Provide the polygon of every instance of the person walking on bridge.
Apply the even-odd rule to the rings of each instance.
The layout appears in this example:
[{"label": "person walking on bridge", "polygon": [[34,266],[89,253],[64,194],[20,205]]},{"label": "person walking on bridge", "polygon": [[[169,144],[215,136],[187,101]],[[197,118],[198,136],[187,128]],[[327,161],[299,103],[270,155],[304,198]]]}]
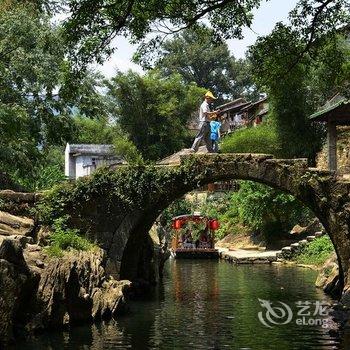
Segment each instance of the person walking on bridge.
[{"label": "person walking on bridge", "polygon": [[210,135],[211,130],[210,127],[210,117],[218,113],[218,111],[210,111],[210,104],[216,99],[213,94],[208,90],[204,97],[204,100],[200,107],[199,112],[199,130],[196,136],[192,146],[190,150],[192,152],[197,152],[201,142],[204,141],[204,142],[209,153],[214,153],[211,140]]}]

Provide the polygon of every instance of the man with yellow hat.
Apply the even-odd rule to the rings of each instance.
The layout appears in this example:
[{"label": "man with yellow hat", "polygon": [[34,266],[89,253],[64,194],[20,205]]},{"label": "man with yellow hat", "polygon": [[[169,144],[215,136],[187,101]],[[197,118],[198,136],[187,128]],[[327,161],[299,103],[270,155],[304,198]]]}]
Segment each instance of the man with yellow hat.
[{"label": "man with yellow hat", "polygon": [[210,104],[216,99],[211,91],[207,91],[204,97],[204,100],[200,107],[199,112],[199,130],[197,135],[190,150],[192,152],[197,152],[201,142],[204,141],[204,142],[209,153],[213,153],[212,143],[210,137],[210,125],[211,117],[218,113],[218,111],[210,112]]}]

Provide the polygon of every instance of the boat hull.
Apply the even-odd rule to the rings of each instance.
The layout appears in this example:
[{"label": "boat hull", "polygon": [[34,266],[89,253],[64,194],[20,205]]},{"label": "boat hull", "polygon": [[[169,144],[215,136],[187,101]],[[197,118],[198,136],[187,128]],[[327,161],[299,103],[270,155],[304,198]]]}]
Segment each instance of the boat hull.
[{"label": "boat hull", "polygon": [[218,259],[219,257],[219,253],[217,249],[203,249],[199,248],[193,249],[178,248],[170,251],[173,258],[180,259]]}]

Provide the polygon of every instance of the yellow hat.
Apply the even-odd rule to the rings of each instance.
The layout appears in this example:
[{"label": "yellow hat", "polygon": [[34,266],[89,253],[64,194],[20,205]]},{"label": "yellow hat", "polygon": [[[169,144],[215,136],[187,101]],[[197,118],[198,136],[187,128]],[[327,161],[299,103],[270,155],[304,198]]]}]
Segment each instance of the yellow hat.
[{"label": "yellow hat", "polygon": [[215,98],[211,91],[207,91],[205,95],[205,97],[213,99],[216,99],[216,96]]}]

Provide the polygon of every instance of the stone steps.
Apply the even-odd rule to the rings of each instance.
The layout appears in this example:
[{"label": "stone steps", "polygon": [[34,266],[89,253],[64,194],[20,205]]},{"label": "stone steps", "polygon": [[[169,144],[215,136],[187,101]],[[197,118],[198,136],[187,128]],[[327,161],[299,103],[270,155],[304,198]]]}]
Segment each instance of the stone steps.
[{"label": "stone steps", "polygon": [[324,233],[325,232],[319,231],[313,235],[307,236],[306,239],[301,240],[298,242],[296,242],[282,248],[280,253],[277,253],[277,261],[290,260],[293,256],[295,254],[299,253],[304,247],[317,238],[321,237]]}]

